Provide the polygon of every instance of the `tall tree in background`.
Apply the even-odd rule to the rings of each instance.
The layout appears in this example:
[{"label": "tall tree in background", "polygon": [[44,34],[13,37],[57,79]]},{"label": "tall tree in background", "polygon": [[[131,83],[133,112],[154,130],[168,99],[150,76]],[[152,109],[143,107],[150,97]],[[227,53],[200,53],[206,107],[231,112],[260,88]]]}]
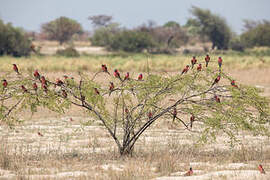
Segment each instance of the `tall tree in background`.
[{"label": "tall tree in background", "polygon": [[61,17],[42,25],[42,32],[46,34],[46,35],[49,40],[55,40],[59,41],[60,44],[62,44],[65,42],[70,40],[74,34],[80,34],[84,31],[83,30],[80,24],[76,21],[72,19],[65,17]]},{"label": "tall tree in background", "polygon": [[216,46],[217,48],[218,49],[227,49],[228,47],[231,36],[231,32],[230,28],[227,24],[226,20],[223,18],[215,14],[211,13],[211,11],[210,10],[206,10],[193,6],[191,10],[192,15],[196,17],[192,20],[193,24],[198,24],[200,28],[200,33],[205,36],[207,36],[212,43],[212,48],[213,50]]}]

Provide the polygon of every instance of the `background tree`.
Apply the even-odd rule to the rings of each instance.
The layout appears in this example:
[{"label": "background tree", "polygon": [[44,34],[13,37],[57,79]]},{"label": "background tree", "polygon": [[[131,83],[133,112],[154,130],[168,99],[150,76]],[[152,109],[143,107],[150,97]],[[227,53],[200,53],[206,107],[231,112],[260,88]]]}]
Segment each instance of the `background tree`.
[{"label": "background tree", "polygon": [[74,34],[79,34],[83,32],[83,30],[80,24],[76,21],[72,19],[65,17],[61,17],[42,25],[42,33],[46,34],[47,38],[50,40],[57,40],[61,44],[65,42],[70,40]]},{"label": "background tree", "polygon": [[217,15],[210,12],[210,10],[206,10],[193,6],[191,10],[192,15],[195,16],[195,19],[189,20],[193,24],[198,24],[201,29],[200,33],[203,35],[207,36],[212,43],[212,48],[213,50],[216,46],[217,48],[218,49],[227,49],[228,47],[231,36],[231,32],[230,28],[227,24],[226,20],[223,18]]},{"label": "background tree", "polygon": [[92,25],[96,28],[105,27],[112,23],[113,16],[112,18],[112,16],[104,15],[96,15],[94,16],[90,16],[89,15],[88,20],[90,20]]},{"label": "background tree", "polygon": [[270,46],[270,21],[264,20],[261,22],[257,22],[245,20],[245,30],[246,30],[241,36],[241,41],[244,45],[248,47],[261,46]]},{"label": "background tree", "polygon": [[26,56],[30,55],[31,49],[31,42],[28,38],[26,34],[22,29],[13,27],[11,23],[5,24],[0,18],[0,56],[5,55],[11,55],[17,57],[22,56]]},{"label": "background tree", "polygon": [[[71,104],[86,110],[93,119],[84,123],[88,124],[94,121],[100,121],[114,140],[118,148],[121,155],[131,154],[138,139],[151,125],[161,118],[167,118],[173,120],[176,126],[183,126],[192,133],[197,133],[203,142],[215,139],[217,135],[226,134],[233,143],[237,138],[238,131],[247,131],[257,135],[269,135],[269,101],[264,97],[260,96],[260,90],[254,87],[237,84],[232,78],[228,76],[220,69],[214,67],[186,69],[182,74],[169,75],[149,74],[139,75],[138,79],[121,73],[117,70],[110,72],[106,65],[102,65],[101,71],[97,73],[91,78],[87,75],[80,74],[80,79],[67,78],[63,80],[58,79],[55,83],[49,80],[38,72],[28,75],[24,75],[16,70],[14,73],[9,73],[4,75],[0,91],[0,122],[10,124],[15,122],[18,112],[29,109],[33,112],[37,111],[37,107],[41,106],[60,113],[71,108]],[[103,73],[103,78],[95,78]]]}]

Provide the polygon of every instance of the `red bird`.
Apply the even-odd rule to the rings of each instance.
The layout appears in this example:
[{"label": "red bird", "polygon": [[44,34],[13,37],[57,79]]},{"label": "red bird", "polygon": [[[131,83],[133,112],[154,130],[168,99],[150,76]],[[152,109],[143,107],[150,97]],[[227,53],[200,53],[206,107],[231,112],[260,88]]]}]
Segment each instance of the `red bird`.
[{"label": "red bird", "polygon": [[95,93],[99,95],[100,93],[97,88],[94,88],[95,92]]},{"label": "red bird", "polygon": [[207,68],[208,66],[209,61],[210,63],[210,56],[207,54],[205,58],[206,66]]},{"label": "red bird", "polygon": [[201,71],[202,69],[202,65],[200,63],[197,68],[197,71]]},{"label": "red bird", "polygon": [[110,82],[110,85],[109,90],[112,91],[114,90],[114,86],[113,82]]},{"label": "red bird", "polygon": [[73,120],[71,117],[70,119],[71,123]]},{"label": "red bird", "polygon": [[186,65],[186,66],[183,70],[181,74],[181,75],[188,72],[189,69],[189,65]]},{"label": "red bird", "polygon": [[129,112],[129,111],[126,107],[125,109],[125,113],[128,114]]},{"label": "red bird", "polygon": [[219,57],[218,60],[219,69],[221,69],[222,64],[222,60],[223,61],[221,57]]},{"label": "red bird", "polygon": [[195,120],[195,116],[193,114],[190,118],[190,128],[192,128],[193,124],[193,123]]},{"label": "red bird", "polygon": [[34,84],[32,86],[35,91],[39,88],[38,87],[36,83],[32,83]]},{"label": "red bird", "polygon": [[193,58],[191,60],[192,68],[191,66],[192,70],[194,66],[197,62],[197,60],[195,56],[193,56]]},{"label": "red bird", "polygon": [[184,176],[191,176],[193,173],[192,167],[190,167],[189,171],[184,174]]},{"label": "red bird", "polygon": [[174,107],[173,111],[172,115],[173,113],[173,123],[177,115],[177,111],[176,107]]},{"label": "red bird", "polygon": [[47,94],[48,90],[48,89],[46,84],[42,83],[42,87]]},{"label": "red bird", "polygon": [[124,80],[129,80],[129,72],[127,72],[125,76]]},{"label": "red bird", "polygon": [[103,72],[107,72],[108,74],[108,70],[106,65],[104,64],[102,64],[102,70]]},{"label": "red bird", "polygon": [[265,171],[261,164],[259,164],[258,168],[260,172],[260,173],[265,174],[267,173]]},{"label": "red bird", "polygon": [[235,84],[235,80],[232,80],[231,83],[232,86],[237,88],[239,87]]},{"label": "red bird", "polygon": [[63,85],[64,84],[62,80],[58,79],[56,81],[56,85],[59,86]]},{"label": "red bird", "polygon": [[120,74],[118,70],[116,68],[114,71],[114,75],[115,77],[120,79],[121,80]]},{"label": "red bird", "polygon": [[6,88],[8,84],[7,80],[3,79],[2,81],[4,82],[2,84],[4,88]]},{"label": "red bird", "polygon": [[219,97],[216,95],[215,94],[214,98],[217,103],[220,103],[221,102]]},{"label": "red bird", "polygon": [[153,117],[153,115],[151,111],[148,112],[148,117],[149,119]]},{"label": "red bird", "polygon": [[18,74],[20,74],[18,68],[16,64],[13,64],[13,70]]},{"label": "red bird", "polygon": [[21,88],[24,92],[25,94],[27,91],[27,90],[24,85],[21,85]]},{"label": "red bird", "polygon": [[35,75],[33,76],[37,79],[40,79],[40,75],[38,71],[39,70],[35,70],[33,75]]},{"label": "red bird", "polygon": [[38,134],[38,135],[43,137],[43,133],[42,135],[39,131]]},{"label": "red bird", "polygon": [[138,81],[142,81],[143,77],[143,75],[141,74],[139,74],[138,79]]},{"label": "red bird", "polygon": [[47,85],[47,84],[46,80],[44,76],[41,76],[41,83],[45,85]]},{"label": "red bird", "polygon": [[65,90],[62,90],[62,96],[65,98],[67,98],[67,94]]},{"label": "red bird", "polygon": [[63,76],[65,80],[69,78],[67,77],[69,76],[65,75]]},{"label": "red bird", "polygon": [[212,85],[213,86],[219,82],[221,77],[219,74],[216,79],[214,81]]}]

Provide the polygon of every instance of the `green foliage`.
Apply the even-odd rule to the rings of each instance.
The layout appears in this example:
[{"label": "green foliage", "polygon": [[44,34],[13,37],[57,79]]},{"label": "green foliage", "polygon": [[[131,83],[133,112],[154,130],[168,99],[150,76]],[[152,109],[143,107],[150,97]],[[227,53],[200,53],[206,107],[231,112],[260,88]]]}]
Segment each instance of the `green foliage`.
[{"label": "green foliage", "polygon": [[198,23],[200,28],[201,28],[200,33],[203,35],[207,36],[209,39],[213,44],[212,48],[218,47],[216,48],[219,49],[228,49],[230,38],[231,40],[231,31],[228,25],[227,24],[225,19],[217,15],[210,12],[210,10],[206,10],[193,6],[191,10],[191,12],[195,17],[195,19],[189,21],[193,25],[197,25],[193,27],[197,27]]},{"label": "green foliage", "polygon": [[79,57],[80,55],[78,51],[76,49],[72,47],[67,47],[69,48],[61,49],[57,50],[56,54],[61,56],[70,57]]},{"label": "green foliage", "polygon": [[[138,80],[130,75],[129,79],[124,80],[123,72],[119,72],[119,78],[113,73],[109,67],[108,72],[102,70],[98,72],[92,77],[80,73],[80,79],[67,78],[61,83],[55,83],[47,80],[47,90],[40,87],[44,83],[34,78],[32,74],[27,76],[14,74],[8,74],[1,78],[7,79],[9,83],[7,87],[1,86],[0,101],[1,101],[0,112],[1,121],[8,124],[13,123],[18,112],[29,109],[34,113],[39,106],[61,113],[69,109],[71,104],[79,107],[87,111],[94,121],[99,121],[107,130],[114,140],[118,147],[121,155],[131,154],[135,144],[140,136],[157,120],[161,118],[171,119],[176,126],[180,126],[200,136],[202,141],[215,140],[218,135],[222,134],[226,134],[233,143],[236,139],[239,131],[245,131],[253,133],[255,135],[265,135],[269,136],[270,115],[269,100],[260,95],[261,91],[255,87],[247,86],[236,83],[236,87],[231,85],[232,79],[223,71],[211,65],[207,68],[203,65],[202,71],[197,71],[197,68],[190,69],[186,74],[165,75],[148,73],[143,75],[142,79]],[[222,83],[213,83],[218,75],[220,75]],[[34,82],[38,84],[38,90],[36,91],[31,87]],[[21,85],[26,87],[27,91],[22,90]],[[194,116],[194,121],[189,119]],[[96,78],[102,74],[102,78]],[[177,115],[173,114],[176,109]],[[220,98],[220,102],[216,99]]]},{"label": "green foliage", "polygon": [[81,25],[76,21],[72,19],[65,17],[61,17],[42,25],[42,33],[46,34],[47,38],[50,40],[57,40],[61,44],[70,40],[74,34],[79,34],[83,32]]},{"label": "green foliage", "polygon": [[107,47],[108,49],[116,51],[136,52],[141,52],[145,49],[151,49],[154,45],[153,38],[152,40],[151,36],[146,33],[137,31],[125,30],[122,31],[115,34],[110,42],[108,42]]},{"label": "green foliage", "polygon": [[270,22],[268,21],[262,21],[264,22],[259,22],[255,25],[251,27],[245,32],[241,35],[241,41],[244,45],[248,47],[261,46],[270,46]]},{"label": "green foliage", "polygon": [[27,56],[29,55],[31,51],[30,47],[31,45],[31,41],[26,37],[25,33],[21,29],[13,27],[11,24],[4,24],[2,20],[0,20],[0,56],[5,55],[11,55],[17,57],[23,56]]},{"label": "green foliage", "polygon": [[244,52],[245,48],[245,46],[242,41],[238,38],[233,38],[230,42],[229,46],[230,48],[231,49],[235,51]]},{"label": "green foliage", "polygon": [[173,27],[180,28],[180,27],[179,23],[178,23],[174,21],[169,21],[162,26],[164,27]]}]

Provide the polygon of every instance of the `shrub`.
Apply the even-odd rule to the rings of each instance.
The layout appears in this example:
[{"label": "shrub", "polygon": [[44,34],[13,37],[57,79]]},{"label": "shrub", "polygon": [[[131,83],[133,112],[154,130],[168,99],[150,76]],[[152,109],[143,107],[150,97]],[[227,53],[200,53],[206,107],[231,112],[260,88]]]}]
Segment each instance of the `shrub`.
[{"label": "shrub", "polygon": [[61,56],[70,57],[79,57],[80,55],[76,49],[72,47],[69,47],[65,49],[61,49],[57,50],[56,54]]},{"label": "shrub", "polygon": [[244,52],[245,48],[244,44],[239,40],[241,39],[236,38],[232,40],[231,39],[229,46],[232,50],[242,52]]},{"label": "shrub", "polygon": [[257,25],[248,29],[248,30],[241,35],[241,40],[245,46],[249,47],[260,46],[270,46],[270,21],[265,21],[257,23]]},{"label": "shrub", "polygon": [[150,49],[154,47],[154,42],[150,35],[144,32],[128,30],[124,30],[115,34],[110,42],[108,43],[107,48],[110,50],[117,50],[129,52],[141,52],[145,49],[149,50]]},{"label": "shrub", "polygon": [[23,56],[27,56],[30,54],[31,50],[31,42],[27,37],[22,29],[17,28],[13,27],[10,23],[6,24],[5,25],[1,19],[0,22],[0,55],[11,55],[17,57]]}]

